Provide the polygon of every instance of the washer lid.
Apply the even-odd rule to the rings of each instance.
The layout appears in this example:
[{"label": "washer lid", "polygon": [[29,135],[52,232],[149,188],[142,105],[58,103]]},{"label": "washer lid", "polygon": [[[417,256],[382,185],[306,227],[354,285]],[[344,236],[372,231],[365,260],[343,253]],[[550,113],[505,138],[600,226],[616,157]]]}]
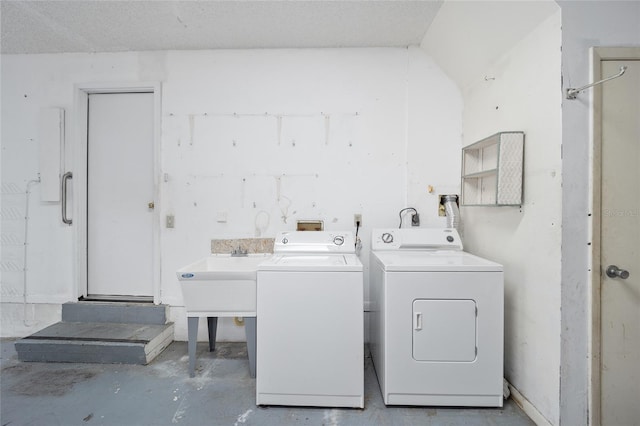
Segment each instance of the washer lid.
[{"label": "washer lid", "polygon": [[363,268],[362,264],[355,254],[290,254],[280,255],[276,254],[258,266],[258,271],[291,271],[314,272],[321,272],[340,271],[338,272],[352,271],[361,272]]},{"label": "washer lid", "polygon": [[385,271],[390,272],[432,272],[455,271],[470,272],[481,271],[479,272],[503,271],[503,266],[497,263],[465,252],[452,250],[453,251],[422,251],[400,252],[393,251],[385,252],[372,252],[373,256],[378,259]]}]

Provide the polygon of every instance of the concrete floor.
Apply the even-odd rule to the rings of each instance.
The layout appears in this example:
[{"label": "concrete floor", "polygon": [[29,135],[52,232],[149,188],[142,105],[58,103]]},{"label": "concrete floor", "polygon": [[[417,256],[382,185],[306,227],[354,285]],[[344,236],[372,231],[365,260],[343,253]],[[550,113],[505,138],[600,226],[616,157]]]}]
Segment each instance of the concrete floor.
[{"label": "concrete floor", "polygon": [[384,407],[370,356],[365,360],[365,410],[346,409],[255,406],[255,380],[249,378],[246,346],[240,343],[218,343],[216,352],[208,353],[207,343],[198,343],[196,377],[188,378],[187,342],[173,342],[161,355],[148,365],[99,364],[23,363],[18,360],[14,347],[14,340],[4,339],[0,341],[1,356],[0,361],[1,375],[0,426],[37,425],[119,425],[222,425],[239,426],[262,425],[479,425],[535,425],[512,400],[506,400],[503,409],[408,407]]}]

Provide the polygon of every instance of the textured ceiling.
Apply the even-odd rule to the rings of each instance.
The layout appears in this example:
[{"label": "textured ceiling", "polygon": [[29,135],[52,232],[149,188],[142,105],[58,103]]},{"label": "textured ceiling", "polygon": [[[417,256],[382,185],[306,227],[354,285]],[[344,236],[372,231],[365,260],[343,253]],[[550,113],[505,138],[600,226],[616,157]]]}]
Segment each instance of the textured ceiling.
[{"label": "textured ceiling", "polygon": [[108,0],[48,1],[21,1],[1,0],[1,53],[23,53],[100,52],[197,49],[252,48],[363,47],[395,47],[419,45],[442,4],[442,0],[402,1],[372,1],[368,0],[336,1],[321,0],[255,1],[112,1]]}]

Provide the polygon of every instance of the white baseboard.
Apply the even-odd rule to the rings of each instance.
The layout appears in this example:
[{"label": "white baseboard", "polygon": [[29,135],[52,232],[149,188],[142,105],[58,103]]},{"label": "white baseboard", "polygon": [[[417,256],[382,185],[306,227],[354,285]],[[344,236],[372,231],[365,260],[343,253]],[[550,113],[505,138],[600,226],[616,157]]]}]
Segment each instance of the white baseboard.
[{"label": "white baseboard", "polygon": [[525,398],[513,385],[509,383],[508,385],[511,393],[511,397],[516,403],[527,415],[531,420],[535,422],[537,426],[552,426],[552,424],[536,409],[534,405]]}]

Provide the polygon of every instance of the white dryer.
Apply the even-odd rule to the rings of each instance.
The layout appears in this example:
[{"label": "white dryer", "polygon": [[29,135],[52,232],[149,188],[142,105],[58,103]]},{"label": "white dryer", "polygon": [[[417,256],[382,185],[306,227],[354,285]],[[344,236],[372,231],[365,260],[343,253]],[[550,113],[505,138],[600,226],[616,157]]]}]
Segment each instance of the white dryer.
[{"label": "white dryer", "polygon": [[355,252],[355,241],[352,233],[346,232],[281,232],[276,238],[273,257],[259,265],[257,271],[257,308],[256,405],[284,405],[364,408],[363,274],[363,267]]},{"label": "white dryer", "polygon": [[372,358],[385,405],[470,406],[502,407],[503,402],[503,266],[465,252],[456,229],[378,229],[373,231],[371,259],[371,345]]}]

